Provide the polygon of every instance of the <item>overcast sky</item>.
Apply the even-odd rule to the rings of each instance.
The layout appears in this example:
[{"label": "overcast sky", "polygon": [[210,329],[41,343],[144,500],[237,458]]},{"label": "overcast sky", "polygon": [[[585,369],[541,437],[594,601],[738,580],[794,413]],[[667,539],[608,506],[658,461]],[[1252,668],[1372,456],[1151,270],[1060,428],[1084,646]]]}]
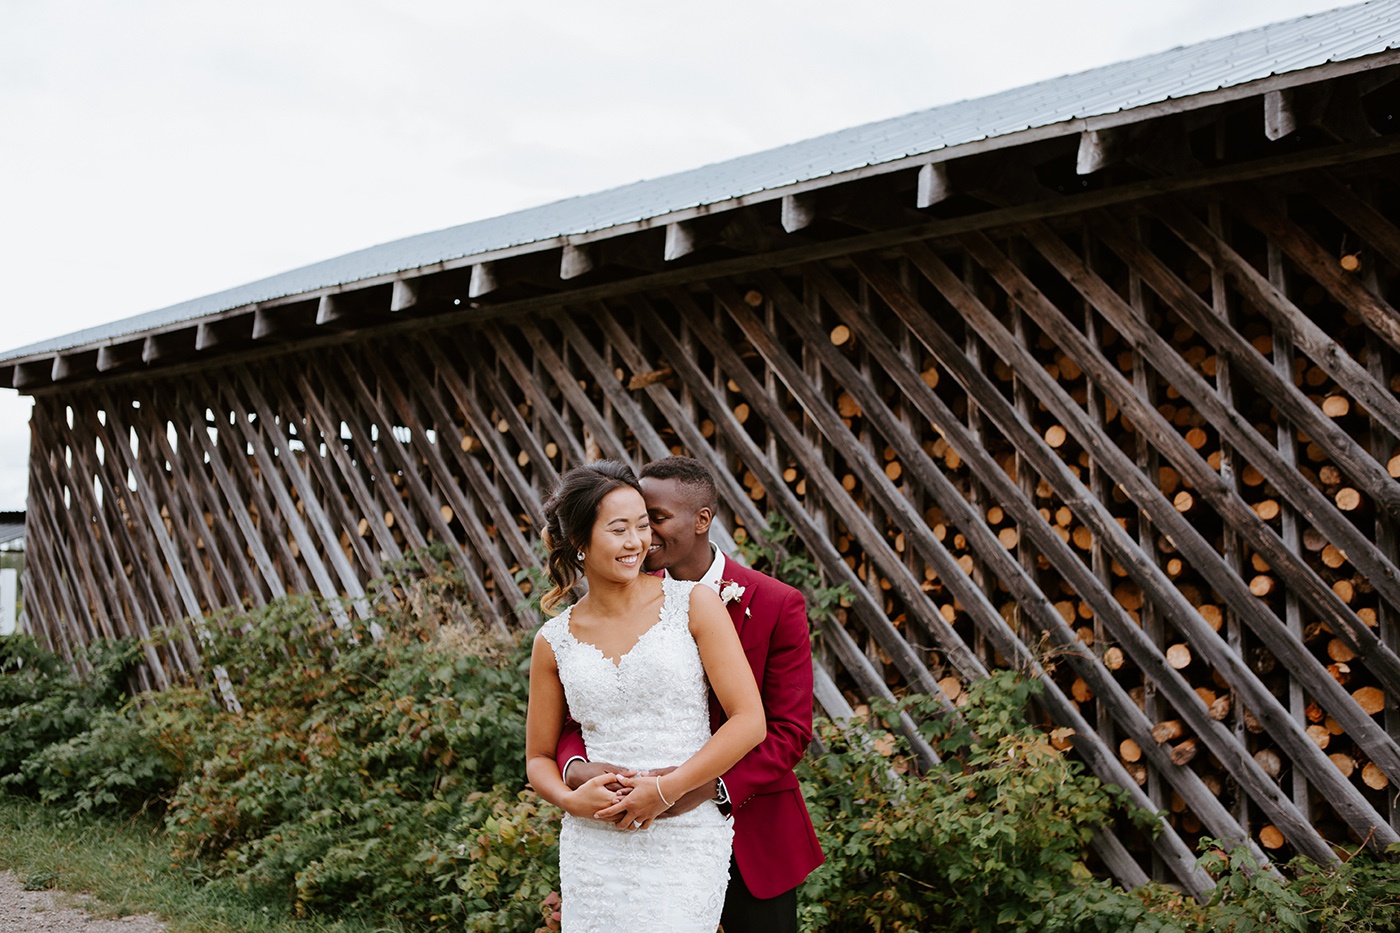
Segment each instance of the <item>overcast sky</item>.
[{"label": "overcast sky", "polygon": [[[151,310],[374,244],[705,164],[862,123],[988,93],[1341,5],[1337,0],[867,0],[863,2],[711,0],[701,3],[430,0],[81,0],[0,0],[0,351]],[[29,400],[0,389],[0,509],[22,509],[26,494]]]}]

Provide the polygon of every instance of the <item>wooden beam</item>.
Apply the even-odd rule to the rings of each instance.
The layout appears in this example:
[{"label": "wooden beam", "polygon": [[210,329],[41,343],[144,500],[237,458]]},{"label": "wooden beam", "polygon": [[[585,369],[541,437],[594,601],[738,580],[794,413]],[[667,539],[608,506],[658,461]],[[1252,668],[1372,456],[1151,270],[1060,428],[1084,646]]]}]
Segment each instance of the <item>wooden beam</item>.
[{"label": "wooden beam", "polygon": [[952,196],[953,192],[949,176],[948,163],[944,162],[927,163],[919,169],[917,183],[916,208],[924,209],[934,206]]},{"label": "wooden beam", "polygon": [[101,374],[142,360],[144,348],[144,340],[139,340],[105,345],[98,348],[96,367]]},{"label": "wooden beam", "polygon": [[[501,635],[511,632],[506,620],[513,617],[521,594],[510,567],[501,552],[499,542],[507,528],[519,535],[513,521],[497,529],[499,535],[488,532],[481,521],[477,504],[469,500],[443,458],[441,448],[448,445],[428,442],[426,430],[413,401],[392,376],[379,353],[370,352],[366,355],[377,382],[377,388],[397,412],[396,422],[407,428],[418,456],[427,461],[428,472],[437,488],[435,496],[414,470],[412,475],[404,474],[410,489],[419,495],[422,510],[443,540],[455,551],[466,550],[456,545],[456,539],[438,507],[444,500],[453,510],[454,516],[466,533],[471,553],[495,582],[494,596],[497,609],[493,619]],[[481,490],[488,498],[491,491]]]},{"label": "wooden beam", "polygon": [[418,304],[420,296],[420,281],[416,279],[395,279],[390,304],[390,311],[396,313],[413,307]]},{"label": "wooden beam", "polygon": [[695,224],[689,220],[667,224],[665,230],[665,237],[664,260],[668,262],[679,259],[694,252],[697,247],[697,233]]},{"label": "wooden beam", "polygon": [[287,339],[315,331],[320,299],[313,298],[295,302],[256,308],[252,315],[251,339],[255,341]]},{"label": "wooden beam", "polygon": [[[367,484],[367,471],[357,462],[353,451],[347,449],[348,444],[369,446],[373,443],[367,438],[355,436],[347,442],[341,431],[341,418],[332,416],[321,396],[321,392],[312,385],[307,371],[299,368],[293,374],[294,385],[300,396],[300,403],[306,407],[312,426],[321,433],[330,459],[334,464],[367,526],[366,531],[372,534],[373,547],[364,547],[370,553],[361,555],[361,561],[368,567],[377,567],[376,575],[384,573],[380,558],[392,564],[402,561],[403,555],[383,517],[384,507],[376,501]],[[352,535],[352,541],[364,541],[357,529]]]},{"label": "wooden beam", "polygon": [[1081,176],[1095,173],[1119,160],[1126,141],[1126,130],[1115,129],[1087,130],[1080,133],[1076,165],[1076,173]]},{"label": "wooden beam", "polygon": [[[1179,205],[1157,202],[1156,213],[1194,251],[1209,264],[1223,269],[1234,284],[1273,325],[1288,333],[1295,346],[1312,359],[1392,432],[1400,435],[1400,406],[1386,387],[1378,386],[1370,374],[1340,345],[1241,256]],[[1400,517],[1400,488],[1352,437],[1334,426],[1319,425],[1317,441],[1376,502],[1392,516]],[[1384,319],[1384,312],[1369,307],[1355,308],[1364,318],[1370,310],[1377,319],[1376,333],[1400,347],[1400,328]],[[1278,244],[1299,262],[1311,261],[1298,242],[1286,235]],[[1290,412],[1297,420],[1309,420],[1307,411]],[[1284,235],[1285,227],[1269,227]]]},{"label": "wooden beam", "polygon": [[[1035,624],[1053,640],[1065,659],[1103,694],[1113,696],[1118,717],[1126,719],[1130,732],[1148,741],[1152,725],[1107,671],[1099,666],[1029,574],[994,536],[979,509],[970,504],[923,448],[911,430],[890,410],[879,393],[823,335],[808,311],[775,276],[765,276],[765,289],[807,346],[820,356],[838,383],[849,387],[864,415],[874,421],[952,524],[964,531],[973,546]],[[1120,785],[1140,798],[1139,806],[1150,804],[1110,749],[1100,739],[988,599],[987,594],[966,576],[901,490],[895,489],[878,465],[875,472],[865,478],[864,488],[876,491],[888,511],[964,607],[998,653],[1043,681],[1046,690],[1040,697],[1059,724],[1075,729],[1075,743],[1100,777]],[[1001,472],[972,433],[944,405],[870,317],[823,267],[806,268],[818,290],[903,390],[930,422],[944,427],[955,449],[981,453],[988,471]],[[1196,868],[1190,851],[1168,826],[1157,844],[1164,858],[1193,895],[1210,889],[1210,880]],[[804,409],[824,418],[827,405],[812,396],[810,383],[789,364],[783,381],[802,398]],[[1185,799],[1197,801],[1209,818],[1211,802],[1224,815],[1223,809],[1193,775],[1176,774]],[[745,332],[757,347],[776,347],[750,316]],[[1037,519],[1033,505],[1021,495],[1022,528]],[[1243,839],[1244,834],[1226,818],[1211,822],[1233,838]],[[840,422],[824,426],[823,432],[850,433]],[[1163,752],[1159,765],[1176,773]]]},{"label": "wooden beam", "polygon": [[[1269,236],[1307,274],[1317,281],[1335,300],[1358,315],[1374,333],[1393,348],[1400,350],[1400,314],[1383,298],[1372,292],[1357,278],[1342,269],[1335,254],[1329,254],[1299,225],[1284,215],[1268,207],[1257,189],[1244,188],[1225,192],[1229,203],[1251,224]],[[1356,399],[1368,407],[1381,406],[1390,431],[1400,434],[1400,406],[1389,391],[1368,377],[1364,381],[1365,389],[1356,389],[1357,381],[1366,371],[1358,364],[1352,365],[1349,379],[1343,383],[1349,391],[1361,391]]]},{"label": "wooden beam", "polygon": [[[1139,272],[1162,300],[1205,338],[1292,423],[1332,450],[1331,434],[1341,430],[1292,384],[1291,369],[1286,377],[1266,360],[1237,332],[1219,319],[1164,263],[1124,231],[1117,219],[1109,215],[1099,215],[1095,225],[1105,244]],[[1206,386],[1183,374],[1175,384],[1246,457],[1248,461],[1330,540],[1342,548],[1388,602],[1400,607],[1400,574],[1333,504],[1298,473],[1295,465],[1257,437],[1257,431],[1226,406],[1220,405]],[[1291,589],[1307,597],[1311,607],[1360,655],[1367,655],[1376,637],[1309,568],[1299,565],[1260,524],[1246,502],[1224,489],[1205,467],[1190,477],[1199,490],[1271,565],[1285,569],[1292,579]],[[1378,465],[1367,466],[1364,450],[1347,453],[1347,444],[1340,442],[1330,454],[1341,466],[1382,471]],[[1291,331],[1279,329],[1277,339],[1292,345]],[[1132,333],[1133,324],[1125,323],[1125,332]],[[1382,659],[1382,669],[1395,669]]]},{"label": "wooden beam", "polygon": [[[1350,697],[1299,639],[1295,639],[1276,615],[1251,595],[1242,578],[1219,562],[1215,550],[1160,496],[1153,495],[1141,504],[1192,562],[1307,689],[1388,772],[1393,771],[1400,780],[1400,748]],[[1233,531],[1238,533],[1275,568],[1288,577],[1290,589],[1307,599],[1312,609],[1364,659],[1389,690],[1400,690],[1400,661],[1308,565],[1289,549],[1209,467],[1191,469],[1193,459],[1181,452],[1182,475],[1191,478],[1195,489],[1210,500]],[[1031,242],[1106,318],[1160,367],[1164,377],[1220,427],[1223,404],[1213,410],[1205,385],[1194,385],[1194,372],[1146,322],[1137,318],[1112,288],[1089,272],[1063,243],[1039,226],[1031,231]],[[1260,359],[1260,370],[1246,373],[1257,384],[1278,375]],[[1251,434],[1250,441],[1266,446],[1246,422],[1228,437]],[[1203,312],[1221,328],[1229,327],[1208,308]],[[1256,451],[1242,445],[1241,450],[1257,465]],[[1151,276],[1150,265],[1140,262],[1138,266]],[[1155,426],[1147,421],[1140,429],[1151,432]]]},{"label": "wooden beam", "polygon": [[[514,584],[509,575],[499,583],[494,598],[463,548],[455,546],[456,538],[437,507],[441,504],[420,473],[418,455],[395,437],[389,428],[396,423],[385,406],[381,395],[371,391],[363,370],[363,364],[344,351],[336,353],[341,371],[363,409],[371,416],[380,429],[379,441],[376,447],[387,452],[398,465],[403,481],[420,512],[418,523],[431,529],[438,539],[449,547],[449,555],[463,572],[463,578],[479,612],[492,627],[501,632],[509,630],[504,616],[514,611],[513,605],[503,603],[502,595],[506,587]],[[395,389],[386,383],[377,386],[387,394]],[[498,551],[494,558],[500,559]]]},{"label": "wooden beam", "polygon": [[1316,172],[1305,177],[1304,189],[1327,210],[1359,236],[1367,245],[1396,266],[1400,268],[1400,229],[1373,206],[1344,185],[1331,172]]},{"label": "wooden beam", "polygon": [[55,356],[51,371],[51,379],[55,382],[96,372],[98,351],[93,350],[74,352],[62,353]]},{"label": "wooden beam", "polygon": [[53,362],[48,359],[19,363],[13,369],[12,384],[14,388],[22,390],[52,383]]},{"label": "wooden beam", "polygon": [[[564,453],[565,468],[584,464],[589,460],[577,432],[567,425],[554,404],[545,396],[543,384],[520,357],[501,329],[494,324],[481,328],[478,336],[484,336],[494,349],[497,363],[514,382],[529,404],[532,414],[548,440],[553,440]],[[549,462],[538,429],[529,425],[497,375],[493,366],[480,365],[471,367],[519,446],[536,462]],[[480,358],[459,333],[456,338],[458,346],[469,360]],[[573,378],[565,369],[552,370],[550,374],[568,383]]]},{"label": "wooden beam", "polygon": [[200,352],[222,346],[236,345],[252,340],[255,314],[244,313],[239,315],[214,321],[201,322],[196,329],[195,351]]},{"label": "wooden beam", "polygon": [[[702,406],[709,410],[716,424],[746,464],[781,503],[781,507],[816,561],[835,581],[847,583],[854,597],[855,614],[872,632],[886,634],[885,627],[892,627],[882,608],[842,558],[825,533],[815,523],[781,479],[781,472],[733,415],[729,405],[643,297],[635,295],[633,303],[647,332]],[[741,392],[757,401],[766,394],[746,365],[739,361],[736,352],[716,336],[702,314],[692,313],[686,317],[702,331],[696,334],[726,358],[720,364],[741,386]],[[847,668],[871,696],[892,697],[892,692],[852,643]],[[917,757],[925,768],[940,760],[906,715],[901,717],[901,731],[911,740]],[[707,442],[691,452],[710,461],[714,475],[729,474],[729,468]],[[823,630],[832,632],[837,647],[850,637],[833,619],[827,618]],[[913,650],[897,633],[886,649],[904,656]],[[912,681],[929,680],[926,667],[923,679],[918,677],[918,667],[911,666]],[[929,695],[948,702],[935,683]],[[767,527],[761,515],[755,528]],[[682,293],[672,293],[672,298],[686,299]],[[750,503],[744,512],[754,512]]]},{"label": "wooden beam", "polygon": [[[543,527],[544,520],[543,507],[539,492],[522,473],[516,458],[506,448],[497,425],[491,421],[476,394],[469,389],[459,369],[463,369],[480,377],[485,370],[485,364],[471,357],[464,357],[466,366],[460,367],[449,360],[443,345],[434,340],[421,340],[418,344],[428,357],[438,378],[466,419],[466,425],[486,449],[495,469],[504,475],[507,484],[531,521],[538,527]],[[538,460],[531,456],[535,474],[552,488],[558,480],[558,473],[537,442],[535,449],[540,456]],[[537,441],[531,432],[526,431],[525,436]],[[510,410],[519,418],[519,412],[511,406]]]},{"label": "wooden beam", "polygon": [[278,334],[280,330],[278,318],[280,309],[262,308],[255,309],[252,336],[253,340],[261,340]]},{"label": "wooden beam", "polygon": [[[231,444],[232,429],[225,420],[220,422],[217,430],[223,441],[222,446],[217,446],[208,429],[204,417],[204,406],[195,400],[194,394],[188,391],[179,394],[176,405],[183,408],[188,421],[193,427],[191,434],[196,445],[207,459],[215,484],[222,495],[242,536],[243,548],[261,577],[268,596],[275,599],[287,595],[286,585],[265,546],[263,533],[254,523],[248,508],[249,497],[239,487],[224,458],[231,452],[234,459],[243,465],[247,463],[246,447],[242,444]],[[268,515],[259,506],[259,515]],[[251,572],[246,570],[244,575],[251,576]]]},{"label": "wooden beam", "polygon": [[[1371,834],[1372,844],[1382,848],[1395,840],[1388,824],[1376,825],[1376,812],[1352,785],[1345,780],[1249,667],[1230,650],[1155,564],[1145,562],[1122,528],[1109,520],[1096,529],[1106,542],[1122,542],[1116,556],[1198,652],[1226,677],[1293,760],[1319,788],[1324,788],[1339,814],[1364,838]],[[1150,431],[1152,442],[1178,460],[1183,469],[1191,466],[1191,459],[1175,451],[1182,437],[1153,409],[1149,409],[1123,377],[1098,352],[1089,347],[1083,335],[1043,293],[984,236],[972,234],[963,239],[971,253],[1088,375],[1113,395],[1123,412],[1130,412],[1137,430]],[[1296,846],[1323,864],[1336,859],[1329,848],[1252,759],[1235,762],[1244,769],[1235,774]],[[1184,717],[1194,693],[1177,672],[1163,665],[1153,676]],[[1244,753],[1231,737],[1216,735],[1217,722],[1208,721],[1195,727],[1219,760]],[[1117,447],[1096,429],[1076,438],[1083,446],[1111,462]],[[1143,482],[1142,474],[1119,452],[1128,465],[1119,480],[1125,487]],[[922,271],[937,270],[931,252],[919,250],[915,260]],[[1067,425],[1081,423],[1084,416],[1063,410]],[[1126,649],[1133,633],[1115,632]],[[1085,520],[1098,515],[1085,511]],[[1144,496],[1141,505],[1154,502]],[[1112,309],[1107,301],[1099,308]],[[1057,397],[1064,389],[1055,387]]]},{"label": "wooden beam", "polygon": [[[435,447],[446,448],[466,482],[465,486],[475,494],[475,500],[490,516],[496,527],[495,537],[503,538],[516,562],[521,566],[538,565],[538,559],[518,525],[518,518],[509,506],[503,493],[487,474],[477,457],[465,452],[461,442],[464,436],[449,412],[441,392],[431,388],[422,368],[414,365],[402,365],[401,370],[406,373],[412,393],[426,408],[442,441]],[[492,462],[497,472],[503,472],[508,465],[517,465],[513,459]],[[474,541],[483,536],[494,537],[489,531],[474,528],[471,533]],[[462,521],[477,522],[478,515],[470,509]],[[513,578],[507,570],[507,581],[513,585]],[[529,516],[529,505],[521,503]]]},{"label": "wooden beam", "polygon": [[[914,389],[912,397],[969,460],[982,462],[977,474],[1003,503],[1016,511],[1024,532],[1035,537],[1037,548],[1091,605],[1116,640],[1207,743],[1224,766],[1276,820],[1282,820],[1316,858],[1331,859],[1330,850],[1279,794],[1270,780],[1218,722],[1212,721],[1189,685],[1111,595],[1105,598],[1106,587],[1053,533],[987,452],[976,445],[933,393]],[[1029,457],[1036,469],[1106,542],[1118,541],[1114,556],[1131,571],[1154,572],[1101,501],[1091,495],[1038,434],[1021,420],[1011,404],[980,370],[970,366],[961,347],[885,268],[870,257],[857,258],[862,273],[930,352],[941,361],[1011,442]],[[965,284],[930,251],[916,246],[908,251],[916,266],[1003,360],[1027,378],[1031,389],[1066,426],[1087,420],[1087,416]],[[1216,803],[1201,797],[1199,814],[1218,832],[1223,829],[1234,835],[1233,819]],[[1160,770],[1168,779],[1194,781],[1166,762]],[[1122,709],[1122,725],[1133,726],[1138,717],[1135,705]],[[1150,756],[1157,742],[1139,742]],[[1087,443],[1117,447],[1106,439]],[[1141,477],[1130,460],[1127,471]],[[1110,700],[1117,690],[1106,683]],[[1162,589],[1177,593],[1168,581]]]},{"label": "wooden beam", "polygon": [[344,300],[335,295],[328,294],[320,296],[315,322],[319,327],[341,321],[351,316],[351,310],[345,306]]},{"label": "wooden beam", "polygon": [[1291,135],[1297,131],[1299,123],[1293,104],[1294,90],[1290,88],[1267,91],[1264,97],[1264,126],[1266,139],[1276,141]]},{"label": "wooden beam", "polygon": [[566,243],[562,249],[559,268],[559,279],[570,280],[584,275],[593,270],[595,265],[593,249],[591,245],[575,245]]},{"label": "wooden beam", "polygon": [[[868,550],[870,558],[881,561],[882,570],[894,577],[894,585],[901,588],[900,596],[915,611],[937,612],[924,597],[916,581],[910,587],[907,568],[896,568],[899,559],[883,542],[881,532],[845,491],[836,477],[821,468],[820,457],[792,423],[772,392],[759,382],[732,344],[727,341],[687,294],[674,291],[668,296],[698,340],[714,352],[721,371],[739,386],[739,396],[745,398],[793,456],[802,464],[810,480],[824,485],[830,503],[846,524],[869,544],[882,541]],[[877,640],[910,686],[937,699],[949,714],[953,708],[923,661],[908,642],[900,635],[877,602],[873,605],[880,610],[861,617],[871,636]],[[793,506],[782,510],[787,517],[806,513],[789,490],[771,456],[761,471],[753,463],[748,466],[772,498]],[[969,679],[985,674],[985,667],[950,626],[940,627],[949,659]],[[728,283],[715,283],[715,295],[732,318],[743,313],[737,309],[747,306],[737,289]],[[856,442],[845,443],[838,437],[832,441],[847,459],[863,456]],[[828,572],[839,562],[849,576],[849,569],[829,541],[824,549],[827,560],[835,558]],[[726,405],[723,412],[713,411],[742,431],[743,427]]]},{"label": "wooden beam", "polygon": [[492,262],[484,262],[472,265],[468,291],[468,298],[479,298],[496,290],[499,286],[496,274],[496,264]]},{"label": "wooden beam", "polygon": [[781,224],[784,230],[789,233],[797,232],[810,226],[816,220],[816,192],[808,192],[807,193],[784,196],[781,201]]},{"label": "wooden beam", "polygon": [[145,339],[142,351],[142,359],[145,364],[164,363],[193,355],[195,351],[197,331],[196,326],[183,329],[148,335]]}]

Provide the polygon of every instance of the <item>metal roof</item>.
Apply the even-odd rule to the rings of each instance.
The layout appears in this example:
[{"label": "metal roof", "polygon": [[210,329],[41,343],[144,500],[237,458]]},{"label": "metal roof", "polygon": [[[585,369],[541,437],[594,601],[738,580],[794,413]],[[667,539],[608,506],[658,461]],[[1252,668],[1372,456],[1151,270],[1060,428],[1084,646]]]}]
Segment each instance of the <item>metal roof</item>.
[{"label": "metal roof", "polygon": [[1373,1],[1303,17],[970,100],[956,102],[860,126],[727,161],[368,248],[169,307],[0,353],[0,362],[108,342],[249,305],[428,266],[644,223],[808,183],[836,183],[850,173],[928,155],[933,162],[983,144],[1017,145],[1028,132],[1060,126],[1065,134],[1113,122],[1110,117],[1189,98],[1208,96],[1197,105],[1209,105],[1211,93],[1333,63],[1355,62],[1400,47],[1400,0]]},{"label": "metal roof", "polygon": [[25,513],[21,511],[0,512],[0,545],[5,545],[24,538],[25,534]]}]

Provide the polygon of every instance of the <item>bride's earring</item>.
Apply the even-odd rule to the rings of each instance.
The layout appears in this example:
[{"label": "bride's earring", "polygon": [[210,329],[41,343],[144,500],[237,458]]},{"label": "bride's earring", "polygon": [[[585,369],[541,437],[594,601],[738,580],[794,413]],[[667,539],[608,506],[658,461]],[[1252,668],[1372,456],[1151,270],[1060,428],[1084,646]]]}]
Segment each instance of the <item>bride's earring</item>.
[{"label": "bride's earring", "polygon": [[583,563],[585,559],[585,555],[581,548],[576,552],[576,558],[579,563]]}]

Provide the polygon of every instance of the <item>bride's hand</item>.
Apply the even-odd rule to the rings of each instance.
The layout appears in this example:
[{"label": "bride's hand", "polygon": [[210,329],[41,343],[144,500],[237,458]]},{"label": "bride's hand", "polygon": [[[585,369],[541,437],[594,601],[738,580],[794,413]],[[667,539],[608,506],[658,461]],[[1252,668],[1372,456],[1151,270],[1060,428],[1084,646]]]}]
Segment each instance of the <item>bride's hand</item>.
[{"label": "bride's hand", "polygon": [[669,806],[662,798],[658,789],[658,775],[641,774],[634,776],[620,775],[617,780],[626,788],[625,797],[596,813],[595,818],[615,823],[622,828],[645,829]]},{"label": "bride's hand", "polygon": [[608,789],[607,784],[628,780],[624,776],[610,772],[605,772],[590,779],[568,795],[565,809],[574,816],[593,818],[599,818],[599,811],[616,806],[631,792],[625,786],[622,791],[616,792]]}]

